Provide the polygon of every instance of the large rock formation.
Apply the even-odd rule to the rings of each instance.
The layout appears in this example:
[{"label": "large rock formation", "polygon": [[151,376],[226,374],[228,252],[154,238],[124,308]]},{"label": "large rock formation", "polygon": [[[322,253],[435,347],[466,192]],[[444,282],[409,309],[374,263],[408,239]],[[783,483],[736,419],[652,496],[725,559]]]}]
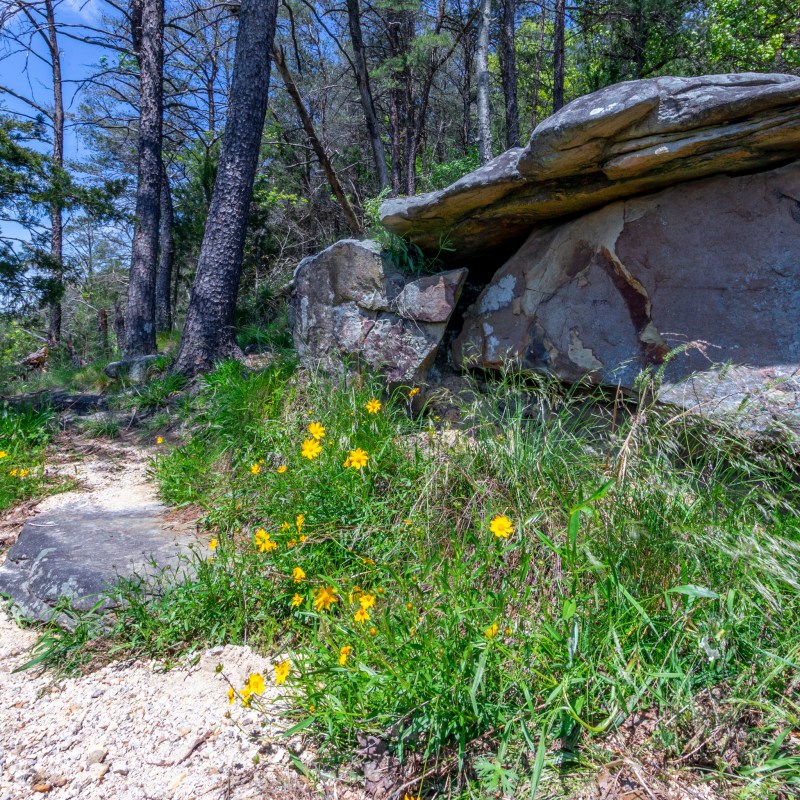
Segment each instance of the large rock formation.
[{"label": "large rock formation", "polygon": [[390,383],[410,384],[422,381],[435,356],[456,303],[467,271],[462,269],[410,280],[396,269],[378,243],[370,241],[342,240],[314,256],[304,259],[295,271],[291,309],[294,340],[300,360],[308,366],[319,365],[328,372],[340,373],[348,361],[359,361],[383,373]]},{"label": "large rock formation", "polygon": [[587,379],[633,389],[642,370],[650,366],[661,384],[660,397],[688,408],[716,414],[747,409],[746,424],[761,430],[778,427],[800,434],[800,331],[795,318],[800,302],[800,78],[786,75],[739,74],[685,78],[664,77],[615,85],[574,101],[540,125],[525,148],[514,148],[439,193],[389,200],[380,208],[384,225],[432,253],[446,240],[453,247],[452,260],[470,265],[470,280],[485,286],[466,313],[452,353],[457,367],[498,368],[510,362],[524,369],[544,370],[570,381]]},{"label": "large rock formation", "polygon": [[413,197],[392,199],[381,205],[381,220],[387,228],[410,239],[426,251],[436,253],[444,240],[452,247],[456,259],[473,256],[525,236],[535,224],[599,208],[609,202],[715,174],[738,174],[771,168],[800,156],[800,78],[788,75],[747,73],[686,78],[664,77],[617,84],[575,100],[536,128],[527,147],[512,149],[443,190]]}]

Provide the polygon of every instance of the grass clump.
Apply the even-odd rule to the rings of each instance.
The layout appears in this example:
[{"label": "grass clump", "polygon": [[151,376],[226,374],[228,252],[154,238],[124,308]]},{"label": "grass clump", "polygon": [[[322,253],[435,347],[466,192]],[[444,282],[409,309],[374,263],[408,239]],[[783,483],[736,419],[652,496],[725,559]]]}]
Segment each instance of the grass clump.
[{"label": "grass clump", "polygon": [[[614,408],[546,381],[507,376],[462,411],[459,431],[410,414],[411,386],[385,396],[369,381],[333,384],[296,372],[290,362],[280,361],[256,374],[231,361],[209,376],[195,403],[192,440],[157,457],[152,467],[165,501],[200,506],[212,541],[197,557],[195,577],[177,584],[165,582],[146,600],[142,586],[128,583],[117,590],[124,604],[111,635],[119,648],[163,656],[197,644],[241,642],[275,649],[277,681],[289,687],[297,702],[293,731],[306,730],[327,739],[330,759],[346,757],[365,733],[381,738],[395,756],[417,764],[414,795],[428,792],[531,795],[558,770],[602,762],[623,747],[616,732],[638,713],[655,719],[650,740],[666,760],[729,780],[738,791],[777,797],[797,789],[800,772],[798,681],[800,638],[794,619],[800,610],[800,521],[796,475],[786,452],[756,450],[734,434],[645,406]],[[720,748],[717,732],[740,731],[737,748]],[[233,692],[247,703],[259,703],[251,685]]]},{"label": "grass clump", "polygon": [[44,495],[50,486],[44,470],[46,447],[54,432],[54,413],[49,409],[37,410],[25,407],[15,408],[6,403],[0,409],[0,512],[17,502]]}]

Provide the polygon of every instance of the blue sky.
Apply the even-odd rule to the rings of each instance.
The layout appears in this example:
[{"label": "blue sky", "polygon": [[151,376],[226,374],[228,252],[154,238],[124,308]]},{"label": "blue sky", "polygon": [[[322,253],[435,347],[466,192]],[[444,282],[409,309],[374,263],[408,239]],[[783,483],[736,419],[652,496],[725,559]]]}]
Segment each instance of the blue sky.
[{"label": "blue sky", "polygon": [[[60,39],[62,70],[64,81],[64,99],[67,118],[65,134],[65,154],[68,159],[79,159],[87,155],[81,146],[77,130],[70,118],[70,111],[77,111],[78,101],[75,96],[80,84],[94,69],[103,55],[110,57],[114,55],[112,51],[72,39],[62,35]],[[35,55],[43,51],[43,42],[34,38],[34,52],[18,52],[7,57],[0,64],[0,84],[19,94],[29,97],[45,108],[52,108],[52,83],[49,66]],[[78,25],[98,25],[104,5],[100,0],[62,0],[57,9],[57,17],[64,25],[73,26],[67,30],[78,32]],[[0,109],[29,115],[32,111],[26,104],[0,91]],[[0,50],[4,56],[9,52],[9,46],[6,42]]]}]

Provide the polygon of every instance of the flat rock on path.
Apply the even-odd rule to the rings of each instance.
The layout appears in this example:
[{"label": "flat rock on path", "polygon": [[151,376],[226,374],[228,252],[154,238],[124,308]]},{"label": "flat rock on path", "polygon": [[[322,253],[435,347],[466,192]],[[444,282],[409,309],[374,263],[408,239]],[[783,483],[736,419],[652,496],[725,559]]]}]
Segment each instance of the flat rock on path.
[{"label": "flat rock on path", "polygon": [[92,607],[106,588],[123,577],[153,575],[169,569],[173,574],[187,567],[178,557],[188,552],[197,539],[189,525],[168,520],[168,508],[157,500],[154,487],[145,480],[147,451],[120,444],[112,444],[89,450],[86,457],[74,467],[81,486],[79,490],[48,498],[37,507],[37,514],[26,522],[15,544],[10,548],[0,569],[0,593],[10,597],[25,617],[47,621],[60,597],[68,597],[75,609],[86,610]]}]

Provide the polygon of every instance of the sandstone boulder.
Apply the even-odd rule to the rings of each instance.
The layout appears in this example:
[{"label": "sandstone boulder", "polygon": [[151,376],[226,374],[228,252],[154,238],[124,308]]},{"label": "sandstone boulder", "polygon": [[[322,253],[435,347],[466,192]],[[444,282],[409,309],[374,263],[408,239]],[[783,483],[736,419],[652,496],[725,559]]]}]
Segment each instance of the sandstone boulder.
[{"label": "sandstone boulder", "polygon": [[796,321],[800,303],[800,160],[780,168],[743,176],[719,176],[687,183],[642,197],[617,202],[564,223],[536,228],[518,252],[500,269],[466,314],[463,329],[453,345],[456,365],[498,368],[509,359],[528,369],[547,370],[569,381],[590,377],[593,381],[632,387],[643,367],[663,367],[665,399],[705,411],[726,412],[749,404],[753,425],[762,429],[780,418],[800,433],[800,328]]},{"label": "sandstone boulder", "polygon": [[306,366],[320,366],[331,373],[341,373],[348,362],[359,362],[384,374],[391,384],[421,382],[434,358],[458,299],[467,271],[463,269],[412,279],[398,271],[378,243],[370,241],[342,240],[314,256],[304,259],[295,270],[291,311],[293,335],[299,357]]},{"label": "sandstone boulder", "polygon": [[800,76],[745,73],[687,78],[664,77],[620,83],[575,100],[536,127],[527,147],[512,149],[443,190],[413,197],[390,199],[381,206],[381,220],[387,228],[407,238],[428,252],[437,252],[445,240],[459,259],[494,249],[529,233],[534,224],[596,209],[608,203],[718,173],[739,174],[771,168],[796,159],[800,150]]}]

